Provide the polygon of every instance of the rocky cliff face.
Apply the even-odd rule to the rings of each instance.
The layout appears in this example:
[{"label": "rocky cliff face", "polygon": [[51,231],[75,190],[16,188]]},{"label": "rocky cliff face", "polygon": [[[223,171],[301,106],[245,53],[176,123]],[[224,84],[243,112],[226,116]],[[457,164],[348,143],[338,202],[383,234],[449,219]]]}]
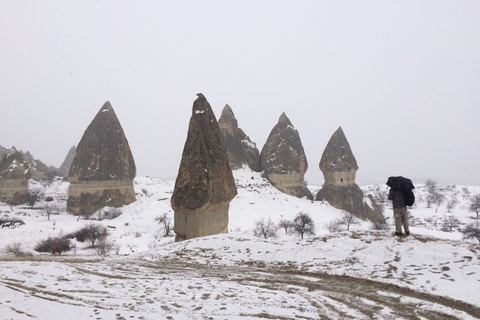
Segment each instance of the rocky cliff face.
[{"label": "rocky cliff face", "polygon": [[128,204],[136,200],[133,185],[133,180],[136,174],[135,163],[127,139],[111,104],[107,101],[102,107],[86,130],[76,149],[76,154],[72,162],[69,172],[68,179],[70,183],[67,205],[67,211],[81,215],[88,215],[105,206],[118,207]]},{"label": "rocky cliff face", "polygon": [[236,196],[237,191],[220,129],[210,105],[203,94],[199,94],[194,103],[187,136],[171,202],[174,213],[174,230],[177,235],[176,241],[215,234],[228,232],[228,215],[229,203]]},{"label": "rocky cliff face", "polygon": [[323,188],[317,193],[316,200],[328,201],[333,207],[347,211],[362,220],[379,221],[384,223],[385,219],[375,202],[373,198],[368,200],[373,206],[366,205],[364,201],[364,194],[355,181],[356,173],[358,169],[357,163],[350,146],[341,127],[334,133],[326,146],[319,165],[320,169],[324,175],[325,181]]},{"label": "rocky cliff face", "polygon": [[283,192],[300,198],[305,197],[309,199],[313,198],[311,193],[306,186],[304,180],[304,175],[308,168],[308,164],[298,131],[295,129],[285,113],[282,113],[277,124],[273,128],[262,150],[260,157],[260,168],[264,171],[267,178],[272,184],[276,188]]},{"label": "rocky cliff face", "polygon": [[256,146],[244,132],[243,130],[238,127],[238,123],[232,110],[229,105],[226,105],[223,110],[220,118],[218,122],[221,132],[223,136],[231,168],[234,169],[239,169],[246,165],[252,170],[258,172],[260,171],[259,152]]},{"label": "rocky cliff face", "polygon": [[19,205],[27,202],[29,194],[28,187],[28,182],[31,177],[31,171],[27,162],[25,161],[21,152],[17,151],[14,146],[10,151],[4,154],[0,162],[0,202],[4,202],[13,205]]}]

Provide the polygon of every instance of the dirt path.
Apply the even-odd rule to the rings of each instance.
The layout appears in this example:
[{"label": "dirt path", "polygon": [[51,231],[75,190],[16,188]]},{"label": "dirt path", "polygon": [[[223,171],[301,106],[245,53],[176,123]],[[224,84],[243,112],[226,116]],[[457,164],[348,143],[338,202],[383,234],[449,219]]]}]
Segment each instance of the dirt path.
[{"label": "dirt path", "polygon": [[[9,310],[27,318],[44,318],[45,306],[52,310],[65,310],[70,315],[70,319],[81,319],[90,314],[96,319],[276,319],[471,319],[480,318],[480,308],[455,300],[369,280],[350,277],[253,266],[213,266],[189,262],[187,257],[178,261],[146,262],[142,261],[76,262],[30,262],[27,267],[19,262],[2,262],[2,266],[8,275],[0,278],[0,294],[10,297],[7,303],[0,303],[0,310]],[[16,304],[15,294],[20,298]]]}]

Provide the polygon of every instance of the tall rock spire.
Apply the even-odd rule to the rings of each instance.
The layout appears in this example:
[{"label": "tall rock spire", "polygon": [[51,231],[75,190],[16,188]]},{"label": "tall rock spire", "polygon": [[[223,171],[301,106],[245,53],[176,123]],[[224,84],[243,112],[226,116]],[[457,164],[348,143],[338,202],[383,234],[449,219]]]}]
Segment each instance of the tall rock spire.
[{"label": "tall rock spire", "polygon": [[365,204],[363,192],[355,182],[356,174],[359,167],[344,133],[340,126],[330,139],[326,146],[319,164],[320,169],[324,175],[325,181],[323,188],[317,193],[316,200],[328,201],[333,207],[344,210],[363,220],[367,220],[385,223],[385,219],[372,197],[368,201],[371,205]]},{"label": "tall rock spire", "polygon": [[221,132],[223,136],[231,168],[234,169],[239,169],[246,165],[252,170],[258,172],[260,171],[259,152],[256,146],[244,132],[243,130],[239,128],[237,120],[230,106],[227,104],[224,108],[218,122]]},{"label": "tall rock spire", "polygon": [[298,131],[295,129],[285,113],[282,113],[277,124],[273,128],[262,150],[260,157],[260,168],[265,171],[266,176],[273,186],[283,192],[300,198],[305,197],[309,199],[313,198],[311,193],[306,186],[304,180],[304,175],[308,168],[308,164]]},{"label": "tall rock spire", "polygon": [[76,153],[69,170],[68,179],[70,183],[67,210],[75,214],[88,215],[105,206],[119,207],[136,201],[133,185],[133,180],[136,174],[135,163],[127,139],[111,104],[107,101],[102,107],[86,130],[76,149]]},{"label": "tall rock spire", "polygon": [[175,213],[174,218],[174,230],[176,234],[176,241],[215,234],[228,232],[228,217],[229,203],[236,196],[237,191],[220,129],[210,105],[203,94],[197,94],[198,98],[194,102],[186,141],[183,152],[179,170],[171,200],[172,207]]}]

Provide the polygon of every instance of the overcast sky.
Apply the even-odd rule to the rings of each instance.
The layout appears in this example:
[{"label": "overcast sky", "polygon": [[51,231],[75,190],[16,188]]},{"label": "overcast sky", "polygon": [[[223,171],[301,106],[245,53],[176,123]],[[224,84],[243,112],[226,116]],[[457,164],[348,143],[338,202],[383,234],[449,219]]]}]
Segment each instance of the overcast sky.
[{"label": "overcast sky", "polygon": [[137,175],[176,179],[193,103],[199,91],[207,97],[218,119],[226,103],[232,107],[240,126],[260,150],[283,110],[300,134],[309,164],[306,180],[310,183],[322,184],[324,180],[318,165],[325,146],[336,129],[342,127],[360,167],[357,176],[357,183],[386,182],[389,175],[405,175],[420,183],[431,177],[440,183],[480,185],[480,1],[474,1],[193,1],[0,1],[0,145],[29,151],[41,161],[59,167],[72,144],[77,145],[85,130],[106,100],[110,101],[124,129],[137,165]]}]

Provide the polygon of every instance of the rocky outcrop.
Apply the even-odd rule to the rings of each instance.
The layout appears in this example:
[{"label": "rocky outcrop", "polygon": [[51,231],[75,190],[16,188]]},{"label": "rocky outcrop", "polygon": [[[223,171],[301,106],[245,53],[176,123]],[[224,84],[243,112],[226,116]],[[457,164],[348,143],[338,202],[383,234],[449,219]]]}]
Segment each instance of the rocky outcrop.
[{"label": "rocky outcrop", "polygon": [[219,127],[224,139],[225,144],[231,168],[234,170],[239,169],[246,165],[253,171],[260,172],[259,152],[256,146],[244,132],[243,130],[238,127],[238,123],[232,110],[228,104],[224,108],[218,122]]},{"label": "rocky outcrop", "polygon": [[133,187],[133,180],[136,174],[135,163],[127,139],[111,104],[107,101],[102,107],[86,130],[76,149],[76,154],[71,165],[68,176],[70,184],[67,205],[67,211],[77,215],[90,215],[104,206],[119,207],[134,202],[136,199]]},{"label": "rocky outcrop", "polygon": [[12,147],[11,150],[2,157],[0,163],[0,201],[12,205],[17,205],[27,203],[29,195],[28,186],[28,182],[31,177],[31,171],[27,162],[25,161],[21,152],[17,151],[15,147]]},{"label": "rocky outcrop", "polygon": [[272,130],[262,150],[260,157],[260,167],[265,173],[266,178],[270,181],[273,186],[283,192],[300,198],[305,197],[312,200],[313,196],[306,186],[304,180],[304,175],[308,168],[308,164],[298,131],[295,129],[285,113],[282,113],[278,122]]},{"label": "rocky outcrop", "polygon": [[197,94],[198,98],[194,101],[192,114],[189,125],[188,133],[183,152],[179,170],[171,200],[171,204],[174,211],[174,229],[177,241],[215,234],[228,232],[228,217],[229,203],[236,196],[237,191],[220,129],[210,105],[203,94]]},{"label": "rocky outcrop", "polygon": [[[31,178],[37,181],[46,180],[50,181],[56,176],[61,175],[59,169],[55,167],[50,165],[50,166],[35,158],[29,151],[25,152],[18,150],[18,151],[22,156],[24,160],[28,165],[30,169]],[[6,154],[10,152],[10,149],[7,149],[0,146],[0,159]]]},{"label": "rocky outcrop", "polygon": [[64,177],[67,177],[71,166],[75,157],[76,153],[76,147],[74,146],[72,146],[67,154],[67,155],[64,160],[59,169],[59,174]]},{"label": "rocky outcrop", "polygon": [[359,167],[344,133],[340,126],[329,141],[323,153],[319,166],[324,176],[325,180],[323,187],[317,194],[316,199],[328,201],[333,207],[347,211],[362,220],[379,221],[383,223],[386,221],[372,197],[369,201],[371,205],[364,203],[364,196],[363,192],[355,182],[356,174]]}]

